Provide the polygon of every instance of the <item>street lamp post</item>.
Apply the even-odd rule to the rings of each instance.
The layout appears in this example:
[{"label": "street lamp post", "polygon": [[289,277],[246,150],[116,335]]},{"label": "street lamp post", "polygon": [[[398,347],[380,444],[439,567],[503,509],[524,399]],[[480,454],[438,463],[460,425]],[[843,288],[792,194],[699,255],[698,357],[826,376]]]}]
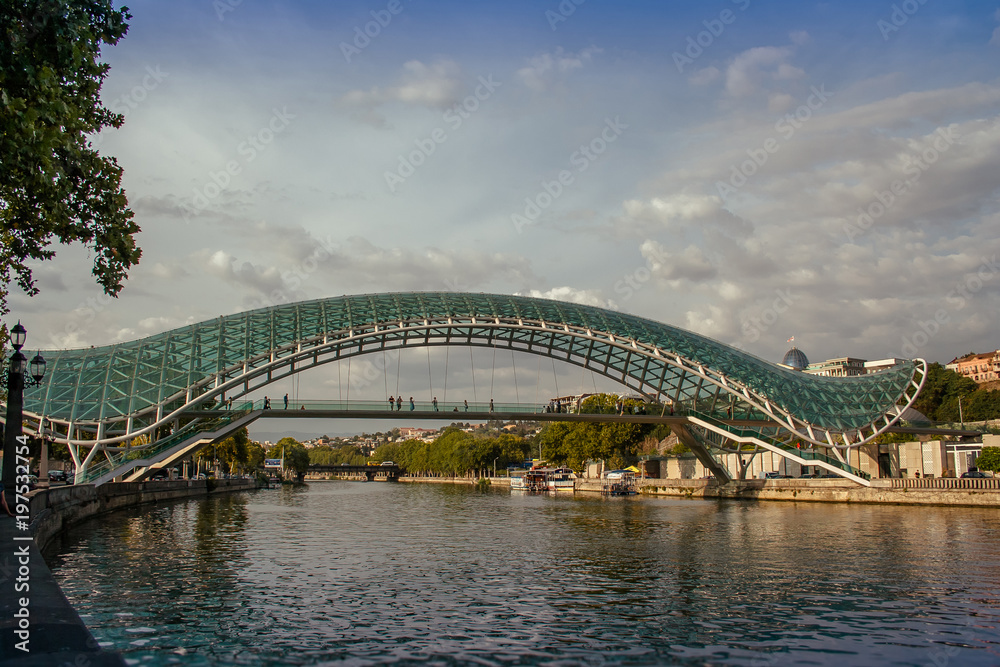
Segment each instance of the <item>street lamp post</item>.
[{"label": "street lamp post", "polygon": [[10,331],[10,341],[14,350],[10,360],[7,377],[7,406],[4,439],[2,483],[8,507],[12,507],[16,499],[17,463],[17,450],[20,446],[26,455],[26,441],[22,432],[23,406],[23,393],[26,386],[36,386],[40,384],[45,373],[45,359],[38,353],[30,363],[31,380],[26,378],[28,367],[27,358],[20,352],[26,340],[26,329],[18,322]]}]

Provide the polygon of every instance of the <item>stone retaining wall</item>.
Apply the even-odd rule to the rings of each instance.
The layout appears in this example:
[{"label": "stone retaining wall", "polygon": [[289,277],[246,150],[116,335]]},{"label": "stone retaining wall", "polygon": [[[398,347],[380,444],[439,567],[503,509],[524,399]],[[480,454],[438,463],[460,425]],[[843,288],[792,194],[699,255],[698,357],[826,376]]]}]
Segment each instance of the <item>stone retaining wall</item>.
[{"label": "stone retaining wall", "polygon": [[[639,492],[646,495],[694,498],[719,498],[827,502],[890,504],[976,506],[1000,507],[1000,490],[992,489],[904,488],[894,488],[884,480],[873,480],[872,487],[864,487],[837,480],[789,480],[783,479],[761,480],[749,480],[720,485],[714,480],[676,480],[656,479],[640,482]],[[600,491],[600,481],[592,480],[580,490]]]},{"label": "stone retaining wall", "polygon": [[253,489],[257,488],[257,481],[252,479],[225,479],[221,480],[188,480],[109,483],[96,487],[92,485],[76,485],[55,487],[35,493],[31,498],[30,513],[32,534],[39,549],[43,549],[52,537],[73,525],[93,516],[137,505],[205,495]]}]

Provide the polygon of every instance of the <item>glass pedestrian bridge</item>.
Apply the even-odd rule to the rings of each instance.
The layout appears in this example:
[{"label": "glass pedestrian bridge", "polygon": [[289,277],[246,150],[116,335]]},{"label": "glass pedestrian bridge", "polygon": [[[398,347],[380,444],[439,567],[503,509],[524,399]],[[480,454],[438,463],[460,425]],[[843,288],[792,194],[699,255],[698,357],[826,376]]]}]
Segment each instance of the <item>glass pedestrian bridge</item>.
[{"label": "glass pedestrian bridge", "polygon": [[[842,450],[865,444],[893,426],[921,389],[927,364],[918,358],[872,375],[843,378],[813,376],[767,361],[704,336],[655,321],[602,308],[530,297],[450,292],[406,292],[335,297],[270,307],[221,317],[129,342],[87,349],[43,351],[50,368],[42,387],[25,393],[26,420],[43,424],[47,436],[69,445],[81,480],[101,461],[110,466],[102,478],[115,472],[123,450],[128,449],[133,470],[177,459],[260,417],[263,411],[243,399],[271,384],[328,363],[399,349],[444,346],[476,347],[520,351],[579,366],[611,379],[675,415],[694,411],[723,423],[692,424],[691,432],[708,449],[726,448],[714,430],[727,431],[726,420],[767,423],[757,431],[770,442],[802,442],[821,447],[840,459]],[[223,416],[209,409],[232,405],[245,407]],[[185,433],[192,443],[163,447]],[[454,404],[440,405],[443,418],[453,414]],[[388,400],[376,409],[388,411]],[[406,400],[399,416],[407,415]],[[156,456],[136,457],[142,451]]]}]

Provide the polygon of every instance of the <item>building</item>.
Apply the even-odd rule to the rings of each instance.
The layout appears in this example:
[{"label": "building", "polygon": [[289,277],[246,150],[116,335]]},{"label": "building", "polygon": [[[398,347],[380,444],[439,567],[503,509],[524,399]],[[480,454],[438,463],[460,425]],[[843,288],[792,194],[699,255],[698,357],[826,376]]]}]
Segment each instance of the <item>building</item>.
[{"label": "building", "polygon": [[410,427],[401,427],[399,430],[401,437],[405,439],[414,439],[428,442],[432,440],[438,435],[439,431],[436,429],[426,429]]},{"label": "building", "polygon": [[904,361],[900,359],[893,358],[871,361],[858,358],[845,357],[830,359],[816,363],[809,363],[807,356],[800,350],[793,346],[784,356],[780,365],[812,375],[835,377],[849,377],[866,375],[884,370]]},{"label": "building", "polygon": [[809,365],[808,357],[800,350],[794,346],[784,355],[781,365],[797,370],[805,370]]},{"label": "building", "polygon": [[979,384],[1000,380],[1000,350],[981,354],[971,354],[961,358],[956,358],[945,367],[973,380]]},{"label": "building", "polygon": [[906,360],[895,358],[889,358],[885,359],[864,362],[866,374],[875,373],[892,367],[900,363],[902,363]]},{"label": "building", "polygon": [[842,358],[830,359],[825,361],[808,365],[804,370],[805,373],[813,375],[836,377],[845,377],[867,375],[866,365],[866,361],[862,359],[847,357]]}]

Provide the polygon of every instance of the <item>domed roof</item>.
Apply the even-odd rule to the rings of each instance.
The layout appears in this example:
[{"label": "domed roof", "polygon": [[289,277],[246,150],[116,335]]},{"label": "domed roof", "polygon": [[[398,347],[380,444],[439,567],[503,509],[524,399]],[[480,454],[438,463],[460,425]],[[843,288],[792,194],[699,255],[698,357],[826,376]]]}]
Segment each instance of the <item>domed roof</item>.
[{"label": "domed roof", "polygon": [[802,370],[808,367],[809,363],[808,359],[802,351],[793,346],[784,356],[782,364],[798,370]]}]

